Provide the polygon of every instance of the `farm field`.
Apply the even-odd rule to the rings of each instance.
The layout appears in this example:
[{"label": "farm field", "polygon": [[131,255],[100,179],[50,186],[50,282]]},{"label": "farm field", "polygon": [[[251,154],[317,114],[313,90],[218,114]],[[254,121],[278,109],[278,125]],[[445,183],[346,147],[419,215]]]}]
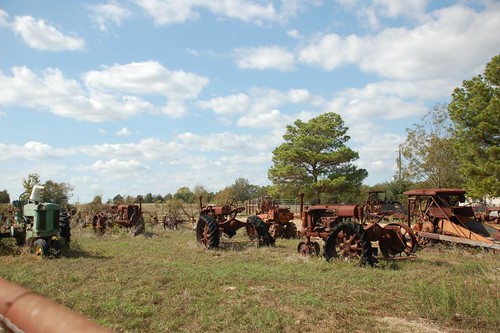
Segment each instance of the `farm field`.
[{"label": "farm field", "polygon": [[106,327],[119,332],[440,332],[497,332],[500,325],[500,254],[440,245],[420,251],[414,260],[381,261],[378,268],[362,268],[351,262],[327,262],[321,257],[301,257],[296,254],[297,240],[277,240],[275,248],[258,247],[247,239],[243,229],[232,239],[223,239],[222,250],[206,251],[196,243],[194,231],[185,224],[177,231],[147,224],[146,234],[132,238],[120,229],[115,229],[99,238],[89,229],[73,228],[71,247],[60,259],[40,260],[15,246],[11,238],[0,241],[0,277],[42,294]]}]

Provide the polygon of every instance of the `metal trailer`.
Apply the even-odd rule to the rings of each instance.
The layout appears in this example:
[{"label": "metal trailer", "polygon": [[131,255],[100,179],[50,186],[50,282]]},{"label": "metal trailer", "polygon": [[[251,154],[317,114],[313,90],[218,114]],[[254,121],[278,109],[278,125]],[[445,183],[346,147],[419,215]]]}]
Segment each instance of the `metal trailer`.
[{"label": "metal trailer", "polygon": [[446,189],[415,189],[404,192],[408,197],[408,226],[412,226],[418,241],[421,246],[425,246],[430,240],[438,240],[500,250],[500,232],[496,229],[486,225],[476,218],[473,207],[469,205],[464,205],[466,191],[462,189]]}]

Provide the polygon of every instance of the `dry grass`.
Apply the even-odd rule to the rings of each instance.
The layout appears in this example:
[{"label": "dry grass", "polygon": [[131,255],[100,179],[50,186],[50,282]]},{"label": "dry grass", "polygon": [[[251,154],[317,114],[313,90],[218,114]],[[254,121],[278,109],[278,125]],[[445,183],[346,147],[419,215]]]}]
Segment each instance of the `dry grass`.
[{"label": "dry grass", "polygon": [[15,248],[10,240],[0,240],[0,276],[45,295],[111,329],[126,332],[400,332],[496,332],[500,326],[500,296],[498,286],[500,263],[498,255],[481,251],[465,251],[459,248],[440,247],[419,252],[417,260],[380,263],[379,268],[362,268],[353,263],[327,262],[321,257],[302,258],[294,253],[299,240],[278,240],[275,248],[258,248],[243,235],[225,241],[220,251],[206,251],[197,245],[193,231],[186,227],[176,232],[148,225],[146,234],[133,238],[118,230],[99,238],[86,229],[74,229],[71,248],[62,259],[39,261],[27,252]]}]

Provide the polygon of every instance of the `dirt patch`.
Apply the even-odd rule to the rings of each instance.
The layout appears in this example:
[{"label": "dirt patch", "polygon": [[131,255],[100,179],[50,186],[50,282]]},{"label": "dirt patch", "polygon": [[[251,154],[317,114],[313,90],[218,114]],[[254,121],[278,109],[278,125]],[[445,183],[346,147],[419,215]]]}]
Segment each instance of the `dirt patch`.
[{"label": "dirt patch", "polygon": [[[379,321],[384,323],[390,327],[394,332],[401,332],[424,333],[451,333],[451,331],[441,329],[437,327],[432,323],[428,321],[422,319],[408,320],[404,318],[392,317],[384,317],[379,319]],[[452,332],[457,332],[456,330]]]}]

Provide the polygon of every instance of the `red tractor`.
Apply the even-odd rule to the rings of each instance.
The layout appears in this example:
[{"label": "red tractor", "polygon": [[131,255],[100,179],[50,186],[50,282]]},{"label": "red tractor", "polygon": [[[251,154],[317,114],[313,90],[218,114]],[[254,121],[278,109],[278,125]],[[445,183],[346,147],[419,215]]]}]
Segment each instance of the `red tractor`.
[{"label": "red tractor", "polygon": [[116,206],[112,206],[109,212],[101,212],[94,215],[92,223],[95,231],[99,234],[103,234],[107,227],[111,227],[115,224],[128,229],[131,235],[136,236],[144,232],[145,230],[145,222],[142,213],[142,201],[137,204],[123,204]]},{"label": "red tractor", "polygon": [[268,226],[268,230],[273,239],[282,238],[288,239],[297,237],[297,228],[294,222],[294,216],[289,208],[279,207],[278,203],[268,197],[264,197],[259,200],[259,207],[257,214]]},{"label": "red tractor", "polygon": [[259,245],[269,246],[274,244],[274,240],[269,233],[267,226],[261,218],[257,216],[249,216],[245,222],[237,219],[237,215],[245,210],[245,207],[238,207],[236,200],[232,199],[228,200],[225,204],[221,205],[208,204],[203,207],[202,200],[200,196],[200,212],[198,221],[196,227],[196,236],[198,242],[208,249],[219,249],[221,234],[231,238],[236,235],[238,229],[245,227],[250,240],[258,241]]},{"label": "red tractor", "polygon": [[302,226],[304,230],[305,242],[300,242],[297,248],[298,253],[302,255],[314,254],[319,256],[320,250],[320,244],[316,241],[312,241],[311,238],[321,238],[324,242],[324,250],[323,254],[328,261],[334,258],[345,260],[359,257],[362,264],[374,265],[372,242],[378,242],[378,246],[384,258],[393,258],[397,255],[404,254],[408,256],[414,252],[417,244],[415,236],[410,227],[400,223],[390,223],[384,226],[380,225],[379,221],[370,219],[369,214],[365,214],[365,206],[356,204],[350,205],[327,204],[304,207],[303,202],[303,193],[299,197]]}]

